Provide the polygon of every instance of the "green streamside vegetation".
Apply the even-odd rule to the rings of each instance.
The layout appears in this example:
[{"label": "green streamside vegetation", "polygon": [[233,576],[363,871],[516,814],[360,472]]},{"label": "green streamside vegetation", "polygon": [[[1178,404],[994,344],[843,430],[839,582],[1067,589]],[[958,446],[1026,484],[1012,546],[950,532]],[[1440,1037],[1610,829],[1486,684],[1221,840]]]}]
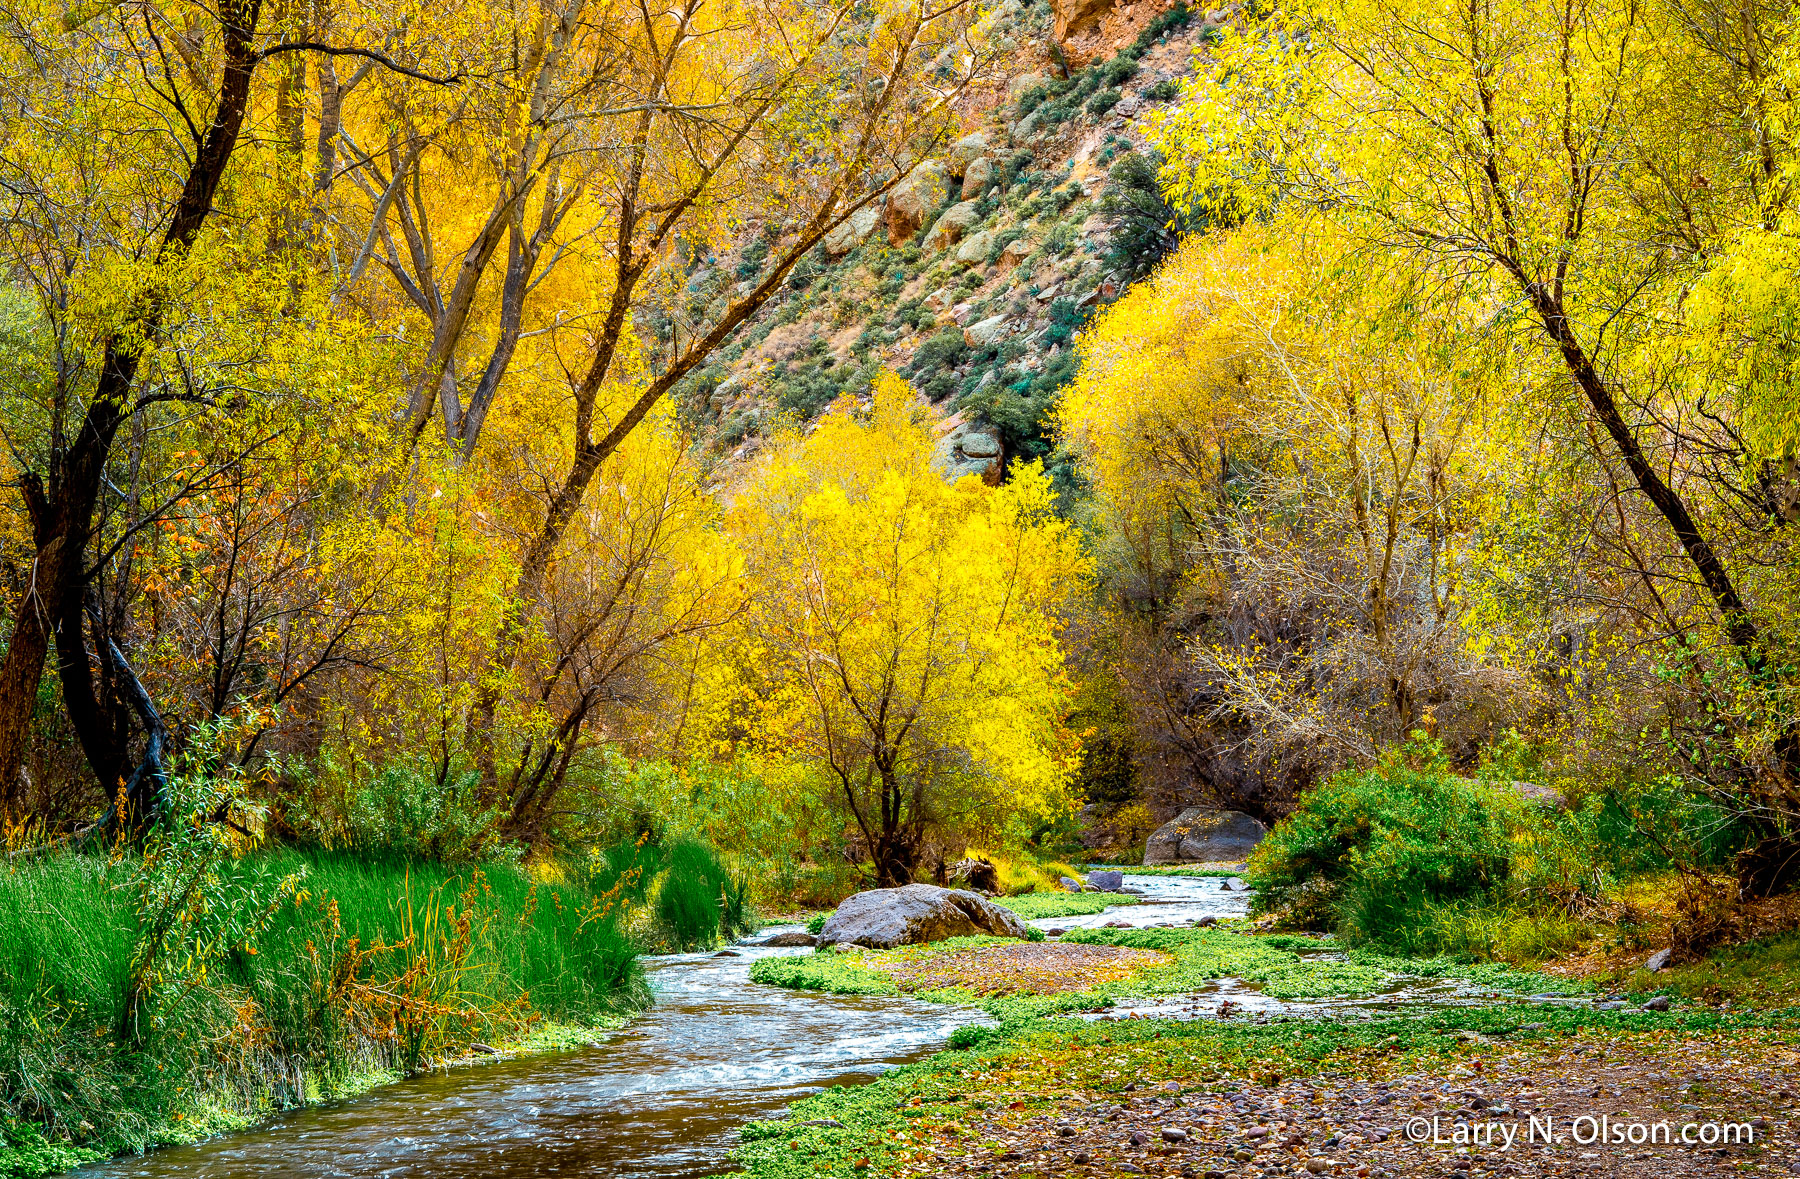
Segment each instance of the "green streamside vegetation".
[{"label": "green streamside vegetation", "polygon": [[385,855],[279,849],[239,857],[58,855],[22,863],[0,873],[0,1176],[37,1176],[105,1155],[185,1140],[247,1124],[267,1112],[354,1091],[487,1045],[554,1041],[571,1029],[605,1027],[649,999],[637,955],[645,948],[694,948],[741,932],[754,921],[741,890],[705,845],[680,839],[661,845],[641,840],[528,870],[514,863],[450,864]]},{"label": "green streamside vegetation", "polygon": [[[1475,986],[1515,994],[1575,994],[1591,989],[1586,984],[1491,963],[1462,962],[1447,958],[1399,959],[1360,949],[1340,955],[1328,941],[1292,935],[1250,936],[1217,929],[1150,929],[1075,929],[1062,937],[1061,944],[1111,946],[1164,953],[1167,961],[1082,989],[1033,994],[1029,980],[1007,993],[990,993],[991,969],[986,968],[965,987],[954,985],[912,992],[926,1000],[977,1005],[1006,1026],[1046,1016],[1105,1007],[1124,997],[1180,994],[1196,990],[1212,979],[1237,978],[1278,999],[1309,999],[1366,995],[1401,985],[1411,979],[1461,979]],[[897,994],[906,988],[883,968],[903,958],[908,964],[972,947],[1019,945],[1008,939],[976,937],[955,939],[893,951],[823,950],[806,956],[762,959],[752,965],[750,979],[772,985],[854,994]]]}]

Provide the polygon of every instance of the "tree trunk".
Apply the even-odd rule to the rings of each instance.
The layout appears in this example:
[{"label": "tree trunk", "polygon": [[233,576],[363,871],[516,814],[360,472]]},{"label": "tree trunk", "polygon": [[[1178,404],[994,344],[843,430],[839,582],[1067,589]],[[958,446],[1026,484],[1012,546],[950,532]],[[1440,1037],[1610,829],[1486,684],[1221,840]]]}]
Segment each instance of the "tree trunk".
[{"label": "tree trunk", "polygon": [[[91,769],[108,795],[122,783],[122,767],[127,764],[124,729],[113,724],[97,693],[85,639],[86,555],[112,442],[129,413],[128,403],[144,350],[159,331],[167,301],[152,294],[143,313],[125,329],[105,338],[98,380],[82,424],[68,448],[50,460],[47,491],[34,473],[25,476],[37,550],[27,590],[15,607],[15,632],[0,670],[0,791],[15,792],[49,638],[54,637],[65,703]],[[157,262],[173,261],[192,245],[211,210],[215,193],[241,133],[256,59],[252,46],[262,0],[229,0],[222,6],[224,62],[215,114],[186,178],[171,222],[158,249]]]},{"label": "tree trunk", "polygon": [[1571,375],[1620,452],[1636,484],[1671,527],[1722,616],[1727,636],[1753,671],[1761,668],[1762,658],[1757,648],[1758,630],[1720,559],[1697,525],[1679,494],[1660,477],[1645,455],[1629,425],[1624,420],[1610,389],[1575,334],[1559,299],[1542,284],[1533,283],[1526,290],[1545,329],[1558,348]]}]

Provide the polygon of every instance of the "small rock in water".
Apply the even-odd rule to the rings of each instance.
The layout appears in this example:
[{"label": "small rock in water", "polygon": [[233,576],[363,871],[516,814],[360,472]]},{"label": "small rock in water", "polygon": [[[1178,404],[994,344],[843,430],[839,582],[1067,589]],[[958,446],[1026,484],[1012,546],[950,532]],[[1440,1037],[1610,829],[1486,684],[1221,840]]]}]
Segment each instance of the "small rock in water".
[{"label": "small rock in water", "polygon": [[1199,919],[1193,923],[1196,928],[1204,928],[1213,926],[1217,924],[1217,920],[1216,916],[1208,915]]},{"label": "small rock in water", "polygon": [[733,958],[743,956],[738,952],[733,950],[725,949],[716,952],[712,957],[717,958]]},{"label": "small rock in water", "polygon": [[1087,873],[1087,883],[1099,889],[1106,891],[1116,891],[1123,885],[1123,873],[1115,870],[1099,870]]},{"label": "small rock in water", "polygon": [[498,1053],[496,1049],[484,1043],[476,1042],[469,1045],[469,1051],[476,1054],[483,1055],[494,1055]]},{"label": "small rock in water", "polygon": [[817,939],[813,934],[804,930],[790,930],[775,934],[755,944],[770,947],[802,947],[815,946]]}]

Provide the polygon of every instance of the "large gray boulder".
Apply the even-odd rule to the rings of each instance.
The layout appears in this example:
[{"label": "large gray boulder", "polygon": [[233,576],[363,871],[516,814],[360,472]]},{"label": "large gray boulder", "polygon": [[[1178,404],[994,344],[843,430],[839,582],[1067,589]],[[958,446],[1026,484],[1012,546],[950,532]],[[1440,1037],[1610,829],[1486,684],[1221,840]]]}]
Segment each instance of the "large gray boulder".
[{"label": "large gray boulder", "polygon": [[1265,825],[1251,816],[1235,811],[1191,807],[1159,828],[1148,838],[1143,863],[1149,865],[1189,862],[1242,862],[1268,833]]},{"label": "large gray boulder", "polygon": [[977,131],[961,138],[951,145],[947,153],[951,176],[964,176],[968,166],[989,152],[989,137],[985,132]]},{"label": "large gray boulder", "polygon": [[1116,870],[1095,870],[1087,873],[1085,878],[1090,886],[1105,891],[1117,891],[1123,887],[1123,873]]},{"label": "large gray boulder", "polygon": [[1012,322],[1004,315],[996,315],[964,327],[963,334],[965,344],[972,348],[986,348],[998,345],[1007,335],[1011,334]]},{"label": "large gray boulder", "polygon": [[921,884],[911,884],[897,888],[864,891],[846,899],[822,928],[816,941],[820,948],[848,942],[879,949],[936,941],[951,937],[983,934],[1028,939],[1031,932],[1013,913],[972,892]]},{"label": "large gray boulder", "polygon": [[959,263],[969,266],[983,264],[995,238],[995,230],[985,230],[969,236],[962,241],[954,257]]}]

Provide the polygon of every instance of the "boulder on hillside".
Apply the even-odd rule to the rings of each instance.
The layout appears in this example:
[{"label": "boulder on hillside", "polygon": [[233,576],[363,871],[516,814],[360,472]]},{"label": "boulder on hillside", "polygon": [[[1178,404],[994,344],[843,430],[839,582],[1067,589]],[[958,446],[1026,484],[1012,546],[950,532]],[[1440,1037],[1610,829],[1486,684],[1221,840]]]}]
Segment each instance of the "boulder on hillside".
[{"label": "boulder on hillside", "polygon": [[995,345],[1011,332],[1011,323],[1003,314],[987,318],[965,327],[963,333],[965,344],[972,348],[987,348]]},{"label": "boulder on hillside", "polygon": [[994,169],[992,160],[984,156],[976,159],[969,164],[963,174],[960,196],[963,201],[971,201],[983,195],[993,182]]},{"label": "boulder on hillside", "polygon": [[1012,76],[1008,81],[1006,95],[1008,103],[1014,103],[1027,92],[1043,83],[1047,80],[1045,75],[1034,72]]},{"label": "boulder on hillside", "polygon": [[995,237],[995,230],[985,230],[974,234],[965,239],[954,256],[959,263],[973,266],[985,263],[988,252],[992,245]]},{"label": "boulder on hillside", "polygon": [[977,131],[958,140],[949,148],[947,155],[951,175],[960,177],[966,175],[966,170],[974,161],[983,156],[989,151],[989,138],[985,132]]},{"label": "boulder on hillside", "polygon": [[1031,246],[1023,239],[1015,239],[1003,249],[997,261],[998,273],[1004,276],[1009,274],[1020,266],[1031,252]]},{"label": "boulder on hillside", "polygon": [[942,203],[949,189],[942,165],[935,161],[926,161],[919,164],[890,192],[886,207],[886,220],[890,244],[899,245],[910,239]]},{"label": "boulder on hillside", "polygon": [[1254,818],[1241,812],[1191,806],[1155,831],[1147,840],[1143,864],[1150,865],[1189,862],[1239,862],[1245,860],[1267,833],[1266,826]]},{"label": "boulder on hillside", "polygon": [[822,243],[828,256],[835,258],[844,255],[866,240],[883,218],[883,209],[879,203],[872,203],[855,211],[843,222],[825,234]]},{"label": "boulder on hillside", "polygon": [[924,245],[927,250],[940,250],[961,240],[966,232],[981,219],[976,204],[971,201],[963,201],[948,208],[939,216],[926,236]]},{"label": "boulder on hillside", "polygon": [[948,432],[936,443],[931,459],[932,466],[943,477],[951,481],[969,475],[974,475],[991,484],[997,484],[1002,467],[1002,442],[997,432],[990,428],[972,423],[965,423]]},{"label": "boulder on hillside", "polygon": [[1112,0],[1051,0],[1054,17],[1054,37],[1060,42],[1096,23],[1112,6]]},{"label": "boulder on hillside", "polygon": [[911,883],[898,888],[870,890],[846,898],[817,936],[819,947],[850,943],[881,949],[979,934],[1028,939],[1031,932],[1013,913],[972,892]]}]

